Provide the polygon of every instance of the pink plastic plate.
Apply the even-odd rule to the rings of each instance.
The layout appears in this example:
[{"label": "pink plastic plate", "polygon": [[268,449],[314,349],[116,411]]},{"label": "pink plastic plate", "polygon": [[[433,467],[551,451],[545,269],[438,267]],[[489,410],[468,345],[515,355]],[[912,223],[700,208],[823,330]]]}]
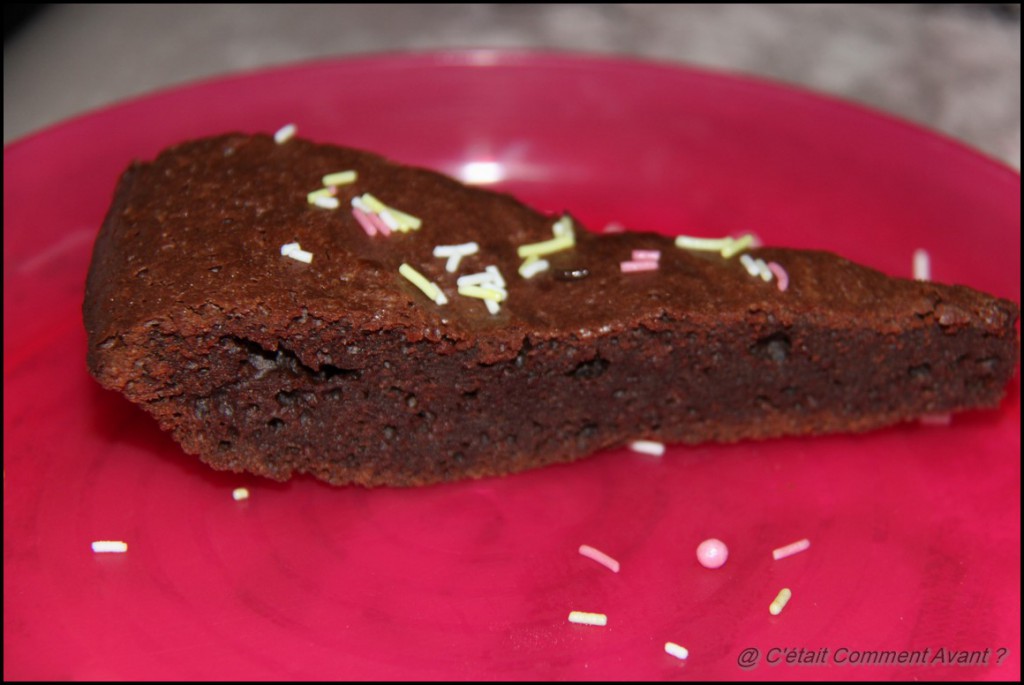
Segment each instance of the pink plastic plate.
[{"label": "pink plastic plate", "polygon": [[[332,488],[302,477],[285,485],[210,470],[179,449],[142,411],[89,379],[80,309],[91,247],[119,174],[127,164],[187,138],[235,130],[272,132],[290,121],[312,139],[377,150],[401,161],[494,183],[543,210],[569,209],[596,229],[614,220],[639,229],[717,235],[752,229],[768,244],[830,249],[895,275],[909,275],[915,248],[930,251],[934,279],[974,286],[1020,302],[1020,176],[946,139],[857,107],[760,81],[642,62],[565,55],[473,51],[328,61],[248,74],[170,90],[87,115],[12,144],[4,153],[4,676],[13,679],[703,679],[1020,679],[1020,400],[1017,380],[1000,409],[957,416],[949,426],[906,425],[866,435],[671,449],[661,458],[622,450],[512,477],[409,490]],[[729,560],[719,571],[699,567],[694,549],[709,536],[729,544]],[[617,575],[577,553],[581,543],[597,547],[622,562]],[[771,549],[805,537],[809,551],[773,562]],[[605,628],[568,623],[573,610],[607,614]],[[127,554],[93,554],[93,540],[124,540]],[[782,587],[792,588],[792,601],[778,617],[767,608]],[[669,640],[690,650],[684,662],[664,652]],[[236,486],[249,487],[250,500],[233,501]]]}]

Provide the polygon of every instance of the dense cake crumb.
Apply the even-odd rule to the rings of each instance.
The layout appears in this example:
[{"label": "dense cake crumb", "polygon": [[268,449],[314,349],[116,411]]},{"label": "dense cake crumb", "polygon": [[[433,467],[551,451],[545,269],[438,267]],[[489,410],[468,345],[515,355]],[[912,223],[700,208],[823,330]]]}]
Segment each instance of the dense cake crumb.
[{"label": "dense cake crumb", "polygon": [[[373,154],[291,138],[279,144],[272,137],[235,134],[184,143],[125,171],[94,249],[84,303],[89,369],[100,382],[142,405],[184,448],[216,468],[250,472],[281,480],[302,472],[335,484],[411,485],[516,472],[640,440],[674,443],[718,442],[870,429],[928,415],[998,404],[1019,356],[1016,304],[963,287],[893,278],[830,254],[729,243],[730,248],[679,247],[672,238],[637,232],[594,234],[569,215],[544,216],[508,196],[467,186],[433,172],[395,164]],[[343,174],[345,185],[323,187],[330,174]]]}]

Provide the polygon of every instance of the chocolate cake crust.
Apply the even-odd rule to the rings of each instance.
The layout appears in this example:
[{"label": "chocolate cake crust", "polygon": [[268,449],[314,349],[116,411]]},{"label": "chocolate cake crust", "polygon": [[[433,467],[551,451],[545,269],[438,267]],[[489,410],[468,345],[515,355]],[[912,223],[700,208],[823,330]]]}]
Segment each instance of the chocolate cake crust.
[{"label": "chocolate cake crust", "polygon": [[[551,268],[528,279],[520,276],[519,246],[550,240],[558,217],[538,213],[509,196],[463,185],[437,173],[390,162],[374,154],[295,139],[279,145],[269,136],[232,134],[182,144],[125,171],[95,246],[83,309],[89,339],[88,366],[99,382],[145,407],[183,446],[215,468],[248,471],[280,480],[305,472],[335,484],[410,485],[507,473],[577,458],[639,438],[691,443],[866,430],[930,414],[997,405],[1018,363],[1017,305],[964,287],[893,278],[825,252],[749,247],[743,254],[784,267],[789,288],[751,276],[735,255],[678,248],[670,237],[636,232],[597,235],[574,220],[575,245],[545,257]],[[370,237],[350,211],[351,198],[367,193],[423,221],[420,229]],[[498,267],[508,295],[494,315],[479,298],[459,295],[456,278]],[[313,206],[306,195],[321,187],[325,173],[356,170],[357,181],[337,188],[338,210]],[[449,274],[434,247],[472,242],[480,247]],[[636,250],[660,250],[657,270],[625,274],[619,265]],[[402,264],[411,265],[447,295],[440,306],[398,272]],[[282,245],[295,242],[313,255],[309,264],[281,255]]]}]

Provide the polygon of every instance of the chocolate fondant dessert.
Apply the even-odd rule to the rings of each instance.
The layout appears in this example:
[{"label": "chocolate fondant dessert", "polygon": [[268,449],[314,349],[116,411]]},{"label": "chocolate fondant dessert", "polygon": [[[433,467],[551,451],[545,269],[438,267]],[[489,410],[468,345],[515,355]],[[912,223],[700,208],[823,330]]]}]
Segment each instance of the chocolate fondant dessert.
[{"label": "chocolate fondant dessert", "polygon": [[574,459],[637,439],[692,443],[867,430],[930,414],[997,405],[1018,363],[1017,305],[964,287],[891,278],[828,253],[754,247],[748,239],[701,240],[632,232],[597,235],[568,216],[544,216],[508,196],[467,186],[433,172],[395,164],[373,154],[308,142],[238,134],[184,143],[125,171],[95,246],[84,302],[89,368],[99,382],[143,406],[183,447],[215,468],[254,472],[280,481],[304,472],[334,484],[413,485],[507,473]]}]

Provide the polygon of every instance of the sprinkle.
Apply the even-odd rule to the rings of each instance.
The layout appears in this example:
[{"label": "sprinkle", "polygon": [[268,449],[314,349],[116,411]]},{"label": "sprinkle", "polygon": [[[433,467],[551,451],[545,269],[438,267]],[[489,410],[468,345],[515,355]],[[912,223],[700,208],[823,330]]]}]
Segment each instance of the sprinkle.
[{"label": "sprinkle", "polygon": [[387,207],[386,211],[395,217],[399,224],[414,230],[418,230],[422,224],[422,220],[417,217],[411,215],[400,211],[392,207]]},{"label": "sprinkle", "polygon": [[620,571],[620,563],[616,560],[599,550],[584,544],[579,547],[579,554],[595,561],[610,569],[612,572],[617,573]]},{"label": "sprinkle", "polygon": [[777,280],[778,288],[781,292],[785,292],[788,288],[789,280],[788,274],[782,266],[776,262],[772,261],[767,264],[768,269],[774,274]]},{"label": "sprinkle", "polygon": [[306,263],[311,263],[313,255],[309,252],[302,250],[298,242],[292,242],[294,243],[283,244],[280,250],[282,256],[286,256]]},{"label": "sprinkle", "polygon": [[688,657],[688,650],[684,647],[673,642],[666,642],[664,648],[665,652],[681,660],[686,660]]},{"label": "sprinkle", "polygon": [[951,424],[952,420],[952,415],[949,413],[943,413],[941,414],[930,414],[920,417],[920,422],[922,425],[933,426],[947,426]]},{"label": "sprinkle", "polygon": [[548,255],[571,248],[575,245],[574,238],[571,236],[564,235],[544,241],[522,245],[517,248],[517,253],[520,258],[525,258],[533,256],[539,257]]},{"label": "sprinkle", "polygon": [[386,222],[382,220],[381,215],[370,213],[366,216],[375,227],[380,234],[386,237],[390,236],[392,229]]},{"label": "sprinkle", "polygon": [[282,255],[308,264],[312,262],[313,254],[300,248],[297,243],[294,243],[295,247],[289,249],[285,254],[285,249],[287,245],[282,247]]},{"label": "sprinkle", "polygon": [[399,268],[399,273],[415,285],[429,298],[439,305],[447,304],[448,300],[438,286],[432,283],[414,268],[404,262]]},{"label": "sprinkle", "polygon": [[756,277],[760,277],[766,282],[772,280],[773,273],[762,259],[754,259],[748,254],[743,254],[739,257],[741,262],[751,276]]},{"label": "sprinkle", "polygon": [[913,255],[913,276],[914,280],[923,281],[927,281],[931,280],[930,255],[925,249],[916,249]]},{"label": "sprinkle", "polygon": [[500,311],[500,305],[496,301],[488,299],[483,300],[486,307],[491,315],[497,315]]},{"label": "sprinkle", "polygon": [[607,626],[607,615],[600,613],[595,613],[576,611],[571,611],[567,620],[572,623],[596,626]]},{"label": "sprinkle", "polygon": [[665,451],[665,445],[660,442],[644,440],[637,440],[629,443],[629,448],[633,451],[659,457],[664,455]]},{"label": "sprinkle", "polygon": [[718,252],[725,258],[729,258],[754,244],[754,238],[753,234],[746,234],[737,239],[730,237],[715,239],[686,236],[678,236],[675,240],[676,246],[683,249]]},{"label": "sprinkle", "polygon": [[235,501],[240,501],[247,500],[250,494],[248,489],[244,487],[241,487],[233,489],[232,496]]},{"label": "sprinkle", "polygon": [[334,197],[336,194],[336,189],[331,187],[326,187],[311,192],[307,194],[307,199],[310,204],[313,204],[317,198],[330,197]]},{"label": "sprinkle", "polygon": [[339,199],[332,197],[318,197],[311,203],[315,206],[326,209],[338,209],[340,205]]},{"label": "sprinkle", "polygon": [[297,131],[297,128],[295,124],[287,124],[278,130],[274,135],[275,142],[278,144],[282,144],[293,138]]},{"label": "sprinkle", "polygon": [[771,604],[769,610],[771,615],[779,615],[793,595],[789,588],[783,588],[778,594]]},{"label": "sprinkle", "polygon": [[699,563],[706,568],[713,569],[720,568],[726,561],[728,557],[728,549],[724,542],[718,539],[712,539],[704,540],[698,547],[696,552]]},{"label": "sprinkle", "polygon": [[625,261],[620,263],[620,269],[622,273],[629,273],[655,270],[659,270],[659,263],[655,261],[645,260],[639,261]]},{"label": "sprinkle", "polygon": [[367,234],[369,236],[374,236],[377,232],[376,226],[367,214],[358,208],[352,207],[352,213],[357,221]]},{"label": "sprinkle", "polygon": [[529,279],[539,273],[548,269],[550,265],[548,261],[535,256],[527,259],[522,263],[518,270],[520,275],[525,279]]},{"label": "sprinkle", "polygon": [[127,550],[127,543],[122,541],[102,540],[91,542],[91,548],[94,553],[125,553]]},{"label": "sprinkle", "polygon": [[540,257],[571,248],[575,245],[575,236],[571,219],[567,216],[563,216],[552,226],[553,239],[518,246],[517,253],[520,258],[527,258],[532,256]]},{"label": "sprinkle", "polygon": [[625,231],[625,227],[621,224],[617,222],[610,222],[603,228],[602,232],[607,234],[608,233],[621,233]]},{"label": "sprinkle", "polygon": [[386,206],[374,196],[369,193],[365,193],[359,198],[363,204],[367,207],[367,211],[374,213],[377,213],[387,208]]},{"label": "sprinkle", "polygon": [[346,170],[325,175],[322,179],[323,186],[333,187],[350,184],[357,180],[357,172],[353,170]]},{"label": "sprinkle", "polygon": [[458,292],[460,295],[498,302],[504,301],[507,297],[507,292],[493,287],[483,286],[466,285],[458,287]]},{"label": "sprinkle", "polygon": [[772,551],[773,559],[777,561],[807,550],[810,546],[810,541],[806,538],[790,544],[776,549]]},{"label": "sprinkle", "polygon": [[476,254],[479,250],[479,245],[475,242],[468,243],[453,245],[439,245],[434,248],[433,255],[440,258],[447,258],[446,267],[446,271],[454,274],[457,270],[462,257]]},{"label": "sprinkle", "polygon": [[485,285],[489,284],[497,288],[504,288],[506,283],[497,267],[493,265],[488,265],[485,269],[485,271],[461,276],[457,279],[457,286],[467,286]]},{"label": "sprinkle", "polygon": [[552,232],[555,237],[572,236],[574,237],[574,232],[572,222],[569,216],[565,215],[558,220],[552,227]]},{"label": "sprinkle", "polygon": [[659,261],[661,253],[660,250],[648,250],[634,249],[632,252],[632,261]]}]

